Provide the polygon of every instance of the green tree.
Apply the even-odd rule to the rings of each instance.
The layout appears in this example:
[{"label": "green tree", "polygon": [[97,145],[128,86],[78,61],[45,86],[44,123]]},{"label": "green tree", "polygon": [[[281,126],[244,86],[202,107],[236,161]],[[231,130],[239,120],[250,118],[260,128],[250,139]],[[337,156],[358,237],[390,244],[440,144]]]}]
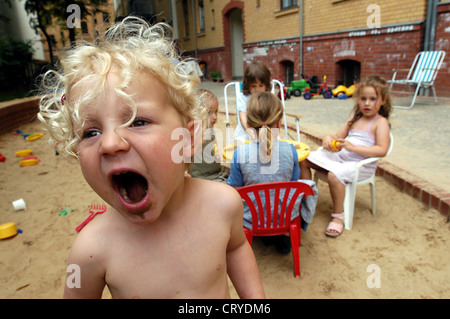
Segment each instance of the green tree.
[{"label": "green tree", "polygon": [[31,64],[33,51],[31,41],[27,41],[25,42],[12,37],[1,36],[0,39],[0,83],[2,83],[2,87],[0,89],[5,92],[10,91],[18,92],[23,90],[28,91],[30,82],[31,70]]},{"label": "green tree", "polygon": [[[9,18],[8,18],[5,16],[0,12],[0,21],[9,22]],[[9,7],[10,9],[11,7],[11,0],[0,0],[0,2],[2,2],[6,3]]]},{"label": "green tree", "polygon": [[[94,12],[102,12],[96,8],[103,3],[102,0],[79,1],[75,0],[25,0],[25,9],[28,14],[33,14],[36,16],[30,18],[30,24],[37,34],[40,30],[47,40],[50,59],[53,67],[53,53],[52,42],[50,36],[47,32],[47,28],[52,24],[52,17],[66,22],[72,12],[67,12],[67,9],[70,4],[78,5],[80,9],[80,20],[84,20],[86,16],[91,14],[87,8],[88,6],[92,6],[94,8]],[[75,28],[68,28],[69,32],[69,39],[72,47],[76,42],[76,37]]]}]

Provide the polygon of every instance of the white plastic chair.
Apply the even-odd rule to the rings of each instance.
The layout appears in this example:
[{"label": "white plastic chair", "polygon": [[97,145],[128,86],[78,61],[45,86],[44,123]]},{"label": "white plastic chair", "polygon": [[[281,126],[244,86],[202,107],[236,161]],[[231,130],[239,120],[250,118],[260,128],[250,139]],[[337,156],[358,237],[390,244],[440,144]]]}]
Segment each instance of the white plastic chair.
[{"label": "white plastic chair", "polygon": [[[352,182],[345,185],[344,213],[344,224],[346,229],[351,230],[353,222],[354,208],[356,193],[356,187],[359,185],[370,184],[371,194],[372,211],[372,215],[375,215],[375,172],[368,178],[358,181],[360,168],[364,165],[378,160],[382,157],[371,157],[360,161],[356,164],[356,168],[354,177]],[[317,184],[319,179],[328,182],[327,173],[319,171],[315,171],[314,180]],[[385,156],[389,155],[393,147],[394,141],[393,136],[391,131],[390,134],[390,144],[386,155]],[[324,149],[320,147],[316,150],[321,151]]]},{"label": "white plastic chair", "polygon": [[[434,96],[435,103],[437,103],[436,92],[435,93],[434,81],[445,57],[445,51],[422,51],[417,54],[413,63],[410,69],[394,69],[393,78],[387,82],[392,84],[390,86],[391,91],[394,84],[406,85],[410,88],[415,85],[416,87],[410,106],[394,106],[394,108],[405,109],[410,109],[414,106],[420,87],[431,88]],[[408,71],[408,75],[403,79],[396,79],[397,73],[401,71],[405,72]]]},{"label": "white plastic chair", "polygon": [[[225,85],[224,89],[224,93],[226,113],[226,137],[227,145],[232,142],[232,138],[230,132],[229,112],[228,101],[228,88],[234,85],[234,90],[236,101],[235,105],[236,111],[237,123],[240,123],[239,117],[237,109],[237,101],[238,97],[241,92],[242,88],[242,82],[230,82]],[[289,134],[288,132],[286,116],[290,116],[295,118],[296,125],[297,137],[298,142],[300,142],[300,135],[299,118],[301,118],[301,115],[288,114],[285,110],[285,103],[284,94],[280,94],[283,107],[283,122],[285,133],[285,138],[289,140]],[[280,81],[273,79],[272,82],[272,87],[271,92],[275,94],[275,88],[277,84],[282,92],[284,85]]]}]

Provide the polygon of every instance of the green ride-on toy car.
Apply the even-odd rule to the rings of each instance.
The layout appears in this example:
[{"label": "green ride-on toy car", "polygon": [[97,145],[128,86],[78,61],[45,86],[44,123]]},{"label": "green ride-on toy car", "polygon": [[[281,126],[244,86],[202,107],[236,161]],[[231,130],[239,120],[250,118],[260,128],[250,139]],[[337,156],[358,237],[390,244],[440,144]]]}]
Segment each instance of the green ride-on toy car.
[{"label": "green ride-on toy car", "polygon": [[288,89],[291,94],[297,97],[301,96],[304,91],[306,87],[309,87],[309,85],[304,78],[300,80],[291,81],[290,83],[290,87]]}]

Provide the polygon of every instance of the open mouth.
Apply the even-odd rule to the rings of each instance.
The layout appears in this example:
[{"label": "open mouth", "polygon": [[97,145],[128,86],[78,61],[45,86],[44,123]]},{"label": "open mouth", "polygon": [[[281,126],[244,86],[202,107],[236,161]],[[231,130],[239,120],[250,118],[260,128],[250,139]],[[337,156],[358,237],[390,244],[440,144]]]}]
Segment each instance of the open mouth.
[{"label": "open mouth", "polygon": [[117,189],[120,196],[126,203],[133,204],[137,204],[141,202],[146,196],[148,192],[148,183],[146,179],[141,175],[137,173],[129,171],[117,173],[112,176],[112,180],[115,188]]}]

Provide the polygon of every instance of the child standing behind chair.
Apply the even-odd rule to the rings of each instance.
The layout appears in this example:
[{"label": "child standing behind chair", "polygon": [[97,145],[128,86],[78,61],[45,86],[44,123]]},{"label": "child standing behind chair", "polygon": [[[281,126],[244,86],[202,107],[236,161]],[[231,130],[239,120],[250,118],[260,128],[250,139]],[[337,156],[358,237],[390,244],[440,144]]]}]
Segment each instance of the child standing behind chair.
[{"label": "child standing behind chair", "polygon": [[236,98],[238,116],[239,120],[234,133],[234,138],[243,141],[251,139],[247,131],[249,127],[247,123],[247,118],[246,114],[247,110],[247,104],[250,97],[254,94],[260,92],[267,92],[271,90],[271,75],[270,71],[265,64],[257,61],[253,61],[246,68],[243,81],[242,91]]},{"label": "child standing behind chair", "polygon": [[193,177],[222,182],[226,183],[227,178],[229,175],[229,168],[225,166],[221,165],[221,154],[214,133],[214,124],[216,123],[219,106],[218,100],[215,94],[209,90],[203,89],[198,89],[196,95],[200,102],[204,104],[208,111],[208,118],[207,129],[203,137],[203,142],[202,149],[194,154],[194,160],[189,169],[189,174]]},{"label": "child standing behind chair", "polygon": [[[388,119],[392,109],[389,87],[386,81],[378,76],[369,76],[357,85],[355,95],[357,102],[353,110],[353,115],[335,135],[327,135],[323,140],[323,151],[311,152],[307,159],[301,162],[301,177],[305,179],[311,179],[311,168],[327,172],[328,176],[328,182],[334,208],[331,221],[326,230],[327,236],[336,237],[342,233],[344,226],[344,218],[343,209],[345,194],[345,184],[351,182],[355,173],[355,165],[358,161],[370,157],[382,157],[386,155],[390,142],[390,127]],[[363,179],[372,175],[376,168],[377,163],[373,162],[362,167],[358,179]],[[333,140],[339,142],[341,150],[337,152],[331,152]]]},{"label": "child standing behind chair", "polygon": [[[230,168],[230,175],[227,182],[230,186],[238,187],[256,184],[283,181],[297,181],[300,176],[300,171],[297,152],[294,146],[287,142],[278,140],[279,131],[283,114],[283,109],[282,102],[273,94],[269,92],[254,93],[249,100],[247,108],[247,122],[250,129],[254,130],[258,140],[241,146],[235,150]],[[273,242],[276,246],[278,251],[282,253],[288,253],[290,248],[290,241],[288,237],[283,235],[275,237]],[[252,217],[248,207],[245,203],[244,208],[244,227],[252,229]],[[310,222],[314,213],[315,205],[315,201],[313,207],[309,206],[308,216],[305,216],[307,222]],[[299,206],[301,199],[300,197],[293,211],[292,215],[292,219],[299,216]],[[312,200],[313,196],[307,198]],[[305,204],[305,211],[308,209]]]},{"label": "child standing behind chair", "polygon": [[[264,297],[255,258],[242,229],[242,203],[238,193],[227,185],[184,176],[186,159],[191,157],[195,148],[194,121],[204,119],[204,111],[192,94],[199,81],[198,77],[187,75],[183,69],[183,64],[168,35],[172,32],[166,24],[149,25],[141,19],[128,17],[108,30],[104,37],[94,43],[83,44],[68,52],[62,61],[63,71],[47,73],[45,78],[56,82],[50,92],[41,99],[39,118],[46,126],[54,143],[60,141],[60,149],[77,158],[86,181],[99,196],[110,205],[108,211],[94,218],[75,238],[68,260],[69,265],[76,265],[79,284],[65,286],[65,298],[100,298],[106,284],[113,298],[229,298],[228,274],[240,297]],[[180,142],[177,131],[184,137]]]}]

